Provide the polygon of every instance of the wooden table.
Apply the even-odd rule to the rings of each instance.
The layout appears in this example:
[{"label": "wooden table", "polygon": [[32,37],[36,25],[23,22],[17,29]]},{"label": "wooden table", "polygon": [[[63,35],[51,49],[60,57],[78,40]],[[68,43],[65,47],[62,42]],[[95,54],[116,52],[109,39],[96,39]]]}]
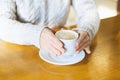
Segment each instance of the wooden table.
[{"label": "wooden table", "polygon": [[38,54],[38,49],[32,46],[23,46],[12,44],[5,42],[0,41],[0,80],[120,80],[120,16],[116,16],[111,18],[102,20],[101,23],[100,29],[97,35],[93,41],[92,46],[91,44],[92,53],[91,55],[87,55],[83,61],[77,64],[69,66],[60,66],[52,65],[41,60]]}]

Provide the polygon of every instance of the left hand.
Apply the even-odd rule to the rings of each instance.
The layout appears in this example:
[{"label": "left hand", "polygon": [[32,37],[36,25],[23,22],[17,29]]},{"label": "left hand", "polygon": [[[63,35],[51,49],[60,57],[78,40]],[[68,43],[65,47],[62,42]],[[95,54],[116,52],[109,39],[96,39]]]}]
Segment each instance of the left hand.
[{"label": "left hand", "polygon": [[82,50],[83,50],[87,51],[85,52],[89,54],[91,53],[90,48],[90,38],[87,32],[85,31],[80,30],[80,31],[77,32],[80,34],[80,35],[77,41],[76,40],[75,49],[76,53],[78,53]]}]

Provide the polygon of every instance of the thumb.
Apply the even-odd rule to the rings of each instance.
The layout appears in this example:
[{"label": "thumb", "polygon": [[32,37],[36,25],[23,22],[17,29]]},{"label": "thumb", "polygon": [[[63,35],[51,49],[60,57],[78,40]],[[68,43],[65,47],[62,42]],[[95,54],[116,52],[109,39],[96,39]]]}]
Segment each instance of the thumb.
[{"label": "thumb", "polygon": [[87,54],[91,54],[90,46],[87,47],[83,50],[85,50]]}]

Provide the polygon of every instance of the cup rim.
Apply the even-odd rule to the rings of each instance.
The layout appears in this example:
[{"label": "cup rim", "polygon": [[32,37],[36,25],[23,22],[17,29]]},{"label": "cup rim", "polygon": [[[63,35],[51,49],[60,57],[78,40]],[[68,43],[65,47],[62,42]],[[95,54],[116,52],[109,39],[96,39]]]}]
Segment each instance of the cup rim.
[{"label": "cup rim", "polygon": [[71,41],[75,40],[79,37],[78,33],[72,30],[60,30],[56,32],[55,35],[56,37],[58,33],[62,31],[65,31],[74,33],[76,37],[73,39],[62,39],[58,38],[61,40]]}]

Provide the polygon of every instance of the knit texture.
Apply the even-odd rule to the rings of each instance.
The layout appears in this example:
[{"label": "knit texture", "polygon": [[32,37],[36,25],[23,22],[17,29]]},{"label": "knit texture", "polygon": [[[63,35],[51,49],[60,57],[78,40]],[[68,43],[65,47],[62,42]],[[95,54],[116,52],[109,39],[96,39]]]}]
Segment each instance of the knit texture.
[{"label": "knit texture", "polygon": [[99,19],[95,5],[93,0],[0,0],[0,38],[6,41],[7,41],[18,44],[25,45],[34,45],[39,48],[39,42],[41,31],[46,27],[52,28],[53,27],[64,26],[67,20],[71,4],[71,2],[73,7],[74,7],[77,17],[77,22],[78,26],[77,29],[87,31],[90,37],[90,39],[92,39],[98,30],[99,26]]}]

